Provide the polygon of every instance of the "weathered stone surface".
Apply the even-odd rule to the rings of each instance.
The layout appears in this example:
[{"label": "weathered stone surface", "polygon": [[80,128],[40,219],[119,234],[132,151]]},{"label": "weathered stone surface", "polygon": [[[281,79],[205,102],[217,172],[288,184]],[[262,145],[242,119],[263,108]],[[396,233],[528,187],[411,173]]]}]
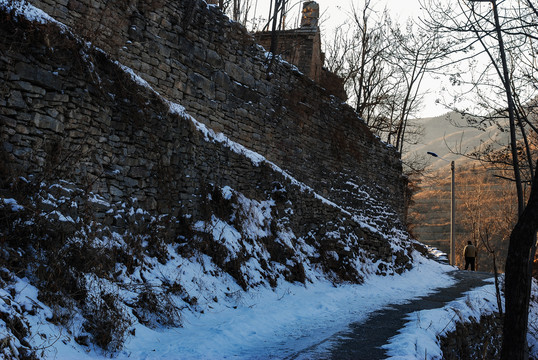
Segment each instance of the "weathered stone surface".
[{"label": "weathered stone surface", "polygon": [[207,63],[214,68],[221,68],[223,64],[222,58],[218,55],[218,53],[210,49],[208,49],[207,52]]},{"label": "weathered stone surface", "polygon": [[193,85],[201,90],[203,94],[209,98],[213,98],[215,90],[214,83],[212,82],[208,79],[196,73],[192,73],[189,77],[190,81],[194,84]]},{"label": "weathered stone surface", "polygon": [[43,88],[57,90],[61,90],[61,82],[57,76],[52,73],[54,72],[37,67],[31,65],[23,62],[20,62],[15,65],[15,72],[19,75],[21,79],[25,80],[43,87]]},{"label": "weathered stone surface", "polygon": [[[198,5],[191,16],[198,21],[184,23],[189,1],[153,3],[152,16],[144,19],[144,26],[137,27],[138,44],[131,40],[130,27],[135,20],[130,18],[138,6],[121,7],[118,2],[108,2],[106,17],[93,0],[68,1],[68,12],[61,9],[65,0],[30,1],[62,22],[88,33],[96,23],[118,31],[112,36],[93,31],[93,42],[121,63],[132,68],[166,99],[184,106],[195,119],[248,149],[264,156],[272,163],[340,207],[332,207],[297,187],[287,195],[294,205],[294,217],[290,225],[298,235],[305,236],[327,222],[336,228],[345,216],[341,208],[366,216],[392,210],[397,214],[380,220],[379,228],[402,227],[404,186],[399,155],[374,137],[350,107],[340,102],[284,63],[274,63],[272,78],[268,79],[265,55],[242,28],[230,24],[219,11]],[[206,138],[191,121],[173,114],[154,93],[138,85],[101,53],[93,51],[91,64],[79,58],[84,50],[60,40],[68,34],[57,33],[49,39],[53,52],[45,46],[27,46],[2,55],[7,58],[6,67],[0,68],[0,81],[8,87],[8,93],[19,92],[0,109],[0,133],[4,149],[20,173],[46,173],[45,167],[54,168],[54,175],[81,184],[109,199],[119,201],[136,198],[151,210],[163,210],[198,216],[203,211],[207,188],[229,186],[253,198],[264,199],[271,195],[276,183],[292,186],[292,182],[270,165],[256,163],[219,142]],[[365,247],[378,258],[391,259],[391,247],[376,233],[364,231]],[[9,47],[13,35],[0,32],[0,44]],[[164,27],[174,27],[174,36],[161,36]],[[69,72],[52,70],[74,68],[74,62],[83,69]],[[164,21],[174,17],[179,20],[177,26]],[[399,254],[398,263],[405,263],[405,254]],[[324,239],[321,230],[314,238]],[[379,206],[372,209],[370,201]],[[347,252],[336,248],[344,256]]]},{"label": "weathered stone surface", "polygon": [[[15,128],[17,125],[17,121],[14,119],[7,116],[4,116],[0,114],[0,125],[4,125],[3,126]],[[13,113],[16,114],[16,112]]]},{"label": "weathered stone surface", "polygon": [[233,79],[246,86],[251,87],[255,87],[255,80],[253,76],[244,70],[238,65],[231,62],[226,62],[225,67],[225,72]]},{"label": "weathered stone surface", "polygon": [[16,88],[27,91],[29,94],[34,95],[45,95],[46,91],[43,88],[36,86],[33,85],[28,82],[24,81],[17,81],[14,83],[18,86]]},{"label": "weathered stone surface", "polygon": [[13,91],[10,95],[8,99],[8,106],[12,107],[15,109],[23,109],[27,108],[27,105],[22,96],[20,91]]},{"label": "weathered stone surface", "polygon": [[32,120],[35,125],[39,128],[49,129],[55,132],[63,132],[64,128],[64,127],[63,123],[54,118],[50,116],[44,115],[38,113],[34,113],[33,116]]}]

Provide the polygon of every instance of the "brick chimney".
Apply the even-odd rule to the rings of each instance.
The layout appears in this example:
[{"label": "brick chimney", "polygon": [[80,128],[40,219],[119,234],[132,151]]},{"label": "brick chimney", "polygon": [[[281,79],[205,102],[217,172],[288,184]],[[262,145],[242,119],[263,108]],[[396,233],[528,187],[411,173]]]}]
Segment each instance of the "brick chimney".
[{"label": "brick chimney", "polygon": [[309,27],[314,28],[318,26],[319,14],[319,5],[314,1],[306,1],[303,3],[303,7],[301,19],[301,28],[305,27]]}]

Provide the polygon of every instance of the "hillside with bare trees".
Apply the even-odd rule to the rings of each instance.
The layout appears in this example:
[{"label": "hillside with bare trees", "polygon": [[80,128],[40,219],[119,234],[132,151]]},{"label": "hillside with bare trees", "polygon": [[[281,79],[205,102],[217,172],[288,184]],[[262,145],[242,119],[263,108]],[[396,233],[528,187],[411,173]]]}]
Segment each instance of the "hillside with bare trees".
[{"label": "hillside with bare trees", "polygon": [[[499,270],[503,272],[510,231],[514,224],[515,215],[517,211],[517,205],[514,201],[514,190],[512,184],[508,181],[495,176],[494,172],[479,164],[468,164],[457,169],[456,182],[456,265],[462,269],[464,265],[463,248],[468,241],[472,241],[478,249],[477,264],[477,270],[493,272],[493,259],[494,255]],[[450,235],[450,171],[447,167],[443,167],[424,178],[420,185],[420,189],[414,197],[414,204],[410,209],[409,217],[413,227],[413,232],[421,242],[438,248],[448,253],[450,249],[449,243]]]}]

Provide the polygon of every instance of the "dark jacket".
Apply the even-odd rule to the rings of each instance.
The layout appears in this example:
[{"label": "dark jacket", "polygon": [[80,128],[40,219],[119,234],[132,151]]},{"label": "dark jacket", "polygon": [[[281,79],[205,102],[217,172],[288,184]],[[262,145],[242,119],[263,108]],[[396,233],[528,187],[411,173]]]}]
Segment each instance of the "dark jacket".
[{"label": "dark jacket", "polygon": [[471,244],[472,245],[469,245],[465,246],[464,251],[464,257],[472,257],[472,258],[476,257],[476,253],[477,253],[475,246]]}]

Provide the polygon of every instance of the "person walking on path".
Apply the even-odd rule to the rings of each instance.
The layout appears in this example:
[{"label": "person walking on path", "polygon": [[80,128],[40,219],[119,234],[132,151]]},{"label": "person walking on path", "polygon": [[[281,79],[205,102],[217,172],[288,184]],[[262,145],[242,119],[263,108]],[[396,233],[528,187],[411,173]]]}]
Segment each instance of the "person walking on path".
[{"label": "person walking on path", "polygon": [[468,245],[465,246],[464,250],[465,266],[465,270],[467,270],[470,264],[471,268],[471,271],[475,271],[475,261],[477,252],[475,247],[470,240],[469,242],[468,240]]}]

